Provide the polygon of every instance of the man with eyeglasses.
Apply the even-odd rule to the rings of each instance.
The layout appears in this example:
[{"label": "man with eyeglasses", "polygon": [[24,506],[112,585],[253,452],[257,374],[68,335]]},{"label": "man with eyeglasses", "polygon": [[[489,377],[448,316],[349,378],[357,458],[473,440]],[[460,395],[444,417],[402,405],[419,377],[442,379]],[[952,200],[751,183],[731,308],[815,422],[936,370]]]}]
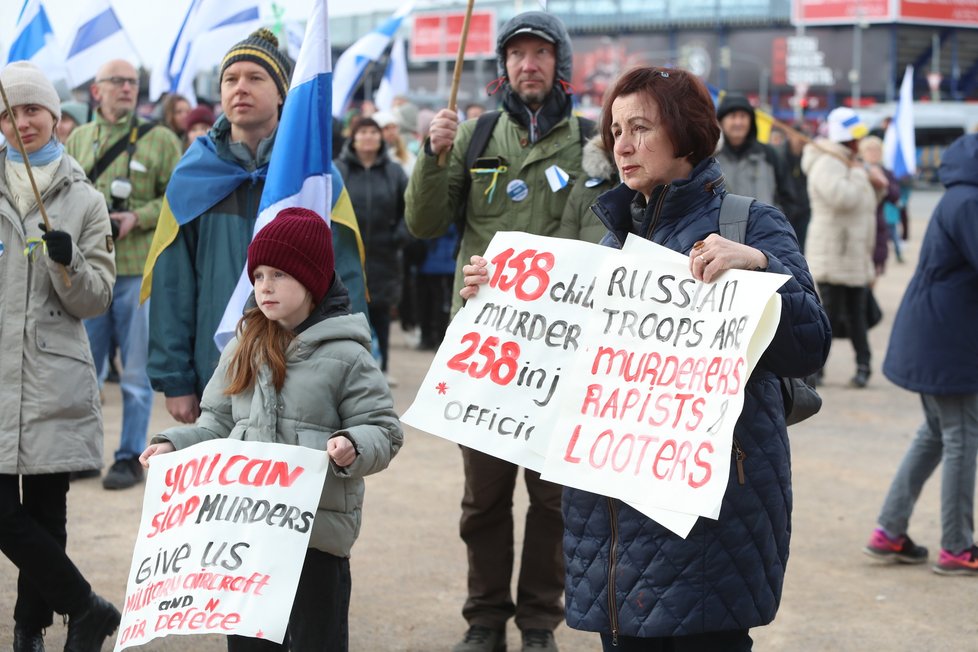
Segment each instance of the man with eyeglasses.
[{"label": "man with eyeglasses", "polygon": [[124,489],[135,485],[144,478],[138,459],[146,444],[153,394],[146,371],[148,344],[148,305],[139,306],[139,291],[145,262],[161,208],[163,195],[171,174],[182,153],[181,142],[170,130],[138,118],[135,113],[139,90],[139,75],[131,63],[114,59],[102,65],[89,89],[98,106],[92,121],[75,129],[66,142],[66,151],[78,161],[94,185],[105,196],[117,236],[104,244],[110,251],[115,250],[117,274],[111,307],[104,315],[85,322],[99,378],[104,379],[112,339],[118,344],[123,370],[120,379],[123,402],[121,439],[113,465],[103,479],[105,489]]}]

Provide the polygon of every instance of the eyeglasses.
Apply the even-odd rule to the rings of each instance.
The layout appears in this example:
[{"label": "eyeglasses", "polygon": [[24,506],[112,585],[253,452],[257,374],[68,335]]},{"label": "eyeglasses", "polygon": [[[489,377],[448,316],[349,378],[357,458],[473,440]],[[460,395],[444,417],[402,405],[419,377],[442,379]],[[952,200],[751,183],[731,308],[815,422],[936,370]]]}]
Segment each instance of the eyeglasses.
[{"label": "eyeglasses", "polygon": [[127,84],[133,87],[139,87],[139,78],[132,78],[117,76],[112,76],[112,77],[96,80],[96,83],[101,83],[106,82],[117,87],[121,87]]}]

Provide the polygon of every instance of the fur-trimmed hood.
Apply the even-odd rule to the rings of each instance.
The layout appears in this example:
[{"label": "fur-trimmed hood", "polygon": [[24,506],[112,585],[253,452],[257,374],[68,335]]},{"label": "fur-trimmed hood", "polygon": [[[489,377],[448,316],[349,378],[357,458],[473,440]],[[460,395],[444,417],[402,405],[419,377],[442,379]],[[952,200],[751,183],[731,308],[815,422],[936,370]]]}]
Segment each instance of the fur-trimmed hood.
[{"label": "fur-trimmed hood", "polygon": [[582,152],[582,169],[585,175],[589,178],[599,178],[605,180],[611,180],[617,177],[618,172],[612,156],[605,150],[602,140],[600,136],[595,136],[588,141],[584,146]]}]

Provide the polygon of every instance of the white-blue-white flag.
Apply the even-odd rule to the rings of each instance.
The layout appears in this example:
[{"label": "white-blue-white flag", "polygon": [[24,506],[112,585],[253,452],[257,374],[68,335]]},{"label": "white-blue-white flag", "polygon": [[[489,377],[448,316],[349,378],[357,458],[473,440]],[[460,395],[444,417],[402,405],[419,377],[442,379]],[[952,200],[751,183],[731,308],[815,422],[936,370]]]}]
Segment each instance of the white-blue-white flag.
[{"label": "white-blue-white flag", "polygon": [[[332,198],[331,179],[331,117],[329,111],[332,88],[331,61],[326,0],[316,0],[313,6],[281,116],[270,161],[254,233],[269,223],[283,208],[299,206],[313,210],[329,221]],[[232,337],[246,302],[253,289],[245,267],[215,335],[216,345],[222,349]]]},{"label": "white-blue-white flag", "polygon": [[333,76],[334,82],[332,108],[332,115],[338,118],[342,117],[358,84],[369,62],[379,60],[405,18],[413,10],[414,0],[409,0],[386,21],[378,27],[358,40],[338,58]]},{"label": "white-blue-white flag", "polygon": [[68,73],[68,80],[71,86],[78,86],[95,77],[99,67],[108,61],[116,59],[126,59],[135,65],[139,64],[139,55],[127,34],[116,13],[108,0],[90,0],[79,14],[77,24],[69,40],[65,63]]},{"label": "white-blue-white flag", "polygon": [[900,93],[895,114],[885,133],[884,140],[884,152],[883,165],[892,171],[895,177],[899,179],[917,174],[915,132],[913,104],[913,83],[914,71],[913,66],[907,66],[900,89]]},{"label": "white-blue-white flag", "polygon": [[261,25],[259,4],[258,0],[193,0],[170,47],[165,53],[163,60],[154,67],[150,79],[149,98],[155,101],[164,93],[178,93],[187,98],[192,104],[196,104],[194,80],[199,70],[219,65],[224,53],[232,46]]},{"label": "white-blue-white flag", "polygon": [[384,76],[374,97],[374,102],[379,111],[388,111],[392,110],[394,97],[408,93],[409,88],[405,41],[403,37],[399,36],[395,38],[390,54],[388,65]]},{"label": "white-blue-white flag", "polygon": [[14,35],[9,51],[4,53],[2,64],[18,61],[30,61],[39,67],[50,80],[62,79],[66,76],[63,57],[54,35],[46,10],[41,0],[25,0],[17,19]]}]

